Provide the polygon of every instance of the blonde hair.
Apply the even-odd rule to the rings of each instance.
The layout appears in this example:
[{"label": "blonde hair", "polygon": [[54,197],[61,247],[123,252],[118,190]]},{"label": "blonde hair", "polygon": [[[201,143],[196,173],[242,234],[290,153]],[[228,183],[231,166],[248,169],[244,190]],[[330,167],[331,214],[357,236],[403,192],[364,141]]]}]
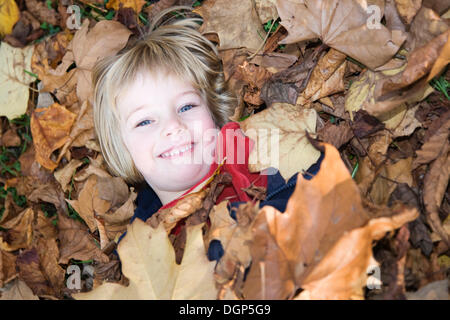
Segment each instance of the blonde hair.
[{"label": "blonde hair", "polygon": [[162,11],[153,21],[148,32],[131,47],[116,55],[102,60],[97,63],[93,71],[94,99],[94,119],[95,129],[104,158],[109,168],[112,173],[125,179],[127,183],[135,184],[143,182],[144,178],[136,168],[118,130],[120,119],[117,110],[116,101],[121,92],[136,79],[138,74],[146,71],[151,72],[169,72],[190,82],[206,102],[216,126],[221,127],[228,122],[236,105],[236,97],[229,91],[225,81],[221,62],[215,45],[200,34],[198,30],[200,18],[186,18],[178,20],[167,21],[162,25],[162,18],[169,13],[179,9],[193,9],[185,6],[177,6]]}]

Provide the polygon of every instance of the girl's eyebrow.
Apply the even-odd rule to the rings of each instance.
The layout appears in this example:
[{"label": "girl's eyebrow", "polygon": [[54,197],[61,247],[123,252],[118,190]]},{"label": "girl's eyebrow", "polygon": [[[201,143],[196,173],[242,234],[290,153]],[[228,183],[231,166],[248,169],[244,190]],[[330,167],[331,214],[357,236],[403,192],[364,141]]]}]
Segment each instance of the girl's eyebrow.
[{"label": "girl's eyebrow", "polygon": [[[191,94],[195,94],[198,95],[197,91],[193,90],[190,90],[183,92],[175,96],[173,100],[176,100],[180,98],[185,95]],[[147,105],[144,104],[130,111],[126,118],[126,121],[128,121],[129,117],[134,113],[142,109]]]}]

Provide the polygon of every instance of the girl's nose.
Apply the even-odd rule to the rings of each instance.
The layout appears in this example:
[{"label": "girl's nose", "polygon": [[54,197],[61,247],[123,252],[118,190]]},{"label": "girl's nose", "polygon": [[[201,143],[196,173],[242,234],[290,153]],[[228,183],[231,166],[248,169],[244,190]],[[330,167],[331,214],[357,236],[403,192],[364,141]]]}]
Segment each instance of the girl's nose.
[{"label": "girl's nose", "polygon": [[169,136],[173,138],[174,137],[181,136],[187,129],[186,125],[176,117],[167,120],[166,125],[162,132],[163,136],[169,137]]}]

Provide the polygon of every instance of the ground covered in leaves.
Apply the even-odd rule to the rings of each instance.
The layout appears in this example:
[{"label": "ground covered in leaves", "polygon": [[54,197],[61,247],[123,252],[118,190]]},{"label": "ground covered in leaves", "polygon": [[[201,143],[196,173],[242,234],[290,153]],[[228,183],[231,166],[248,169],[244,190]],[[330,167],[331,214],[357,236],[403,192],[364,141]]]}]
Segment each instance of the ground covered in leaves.
[{"label": "ground covered in leaves", "polygon": [[[449,144],[450,115],[448,90],[450,49],[449,35],[450,1],[442,0],[277,0],[133,1],[121,0],[0,0],[0,299],[400,299],[447,299],[450,263]],[[216,204],[215,200],[230,178],[219,172],[209,184],[184,198],[174,207],[154,215],[149,221],[127,224],[135,209],[136,189],[108,172],[93,130],[91,70],[98,59],[115,54],[145,32],[151,18],[166,7],[190,4],[204,20],[199,30],[218,46],[226,78],[239,99],[232,121],[240,121],[243,132],[258,142],[257,129],[278,129],[281,134],[279,171],[286,180],[316,161],[321,150],[325,155],[319,174],[309,181],[300,176],[284,214],[269,206],[259,209],[256,204],[266,196],[264,189],[250,188],[245,191],[255,199],[236,209],[236,220],[229,216],[226,201]],[[224,255],[218,263],[208,261],[204,250],[215,239],[223,243]],[[183,231],[176,237],[167,234],[183,218],[185,222]],[[275,164],[257,162],[248,169],[258,171]],[[117,238],[128,229],[127,235],[117,247]]]}]

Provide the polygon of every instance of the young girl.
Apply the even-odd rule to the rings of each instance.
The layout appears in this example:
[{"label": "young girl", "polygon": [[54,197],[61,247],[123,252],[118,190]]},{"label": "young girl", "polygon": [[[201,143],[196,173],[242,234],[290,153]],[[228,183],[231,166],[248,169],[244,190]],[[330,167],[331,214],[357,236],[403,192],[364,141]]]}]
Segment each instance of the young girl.
[{"label": "young girl", "polygon": [[[226,155],[227,156],[220,170],[231,173],[233,183],[224,189],[217,199],[217,203],[228,198],[233,206],[252,200],[242,189],[253,185],[267,188],[266,200],[261,202],[260,206],[269,204],[283,211],[295,187],[297,174],[286,183],[279,173],[270,176],[248,172],[248,156],[254,143],[243,135],[238,123],[228,121],[236,105],[236,99],[226,86],[220,58],[214,45],[197,31],[199,18],[181,19],[158,25],[166,14],[181,7],[175,7],[164,11],[155,19],[147,34],[124,52],[99,62],[94,70],[94,112],[95,128],[105,160],[112,173],[125,179],[130,184],[144,184],[138,193],[136,210],[132,219],[139,218],[145,221],[161,208],[168,208],[174,205],[184,196],[206,182],[216,171]],[[219,243],[209,251],[210,259],[219,259],[222,251]],[[314,174],[318,169],[317,163],[308,173]],[[234,156],[227,157],[231,150]]]}]

